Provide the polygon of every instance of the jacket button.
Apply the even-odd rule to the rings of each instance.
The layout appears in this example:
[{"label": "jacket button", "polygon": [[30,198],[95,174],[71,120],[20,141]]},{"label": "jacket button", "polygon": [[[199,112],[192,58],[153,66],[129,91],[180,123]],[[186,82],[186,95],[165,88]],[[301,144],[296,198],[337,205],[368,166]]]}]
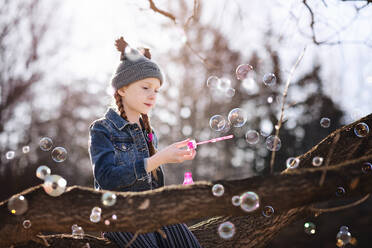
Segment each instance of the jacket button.
[{"label": "jacket button", "polygon": [[123,144],[122,143],[122,147],[125,151],[126,150],[126,146]]}]

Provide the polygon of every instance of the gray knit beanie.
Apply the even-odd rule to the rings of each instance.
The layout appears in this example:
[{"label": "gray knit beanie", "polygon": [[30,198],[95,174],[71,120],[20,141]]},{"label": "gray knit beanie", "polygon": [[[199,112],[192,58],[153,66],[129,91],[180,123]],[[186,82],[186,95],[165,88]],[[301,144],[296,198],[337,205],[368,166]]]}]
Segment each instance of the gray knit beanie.
[{"label": "gray knit beanie", "polygon": [[150,60],[151,56],[148,50],[144,50],[144,55],[138,50],[127,47],[127,43],[121,38],[115,42],[118,49],[121,53],[121,62],[118,67],[111,81],[111,84],[114,89],[117,90],[124,86],[136,81],[147,78],[159,78],[161,85],[163,81],[163,76],[158,65],[154,62]]}]

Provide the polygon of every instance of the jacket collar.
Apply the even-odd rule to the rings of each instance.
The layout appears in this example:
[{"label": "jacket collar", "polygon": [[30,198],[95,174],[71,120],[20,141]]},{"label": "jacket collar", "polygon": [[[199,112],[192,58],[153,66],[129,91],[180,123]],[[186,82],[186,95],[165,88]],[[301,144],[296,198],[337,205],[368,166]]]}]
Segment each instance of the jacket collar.
[{"label": "jacket collar", "polygon": [[130,124],[130,123],[119,115],[113,108],[109,108],[105,114],[105,118],[109,120],[114,124],[117,129],[122,130],[126,125]]}]

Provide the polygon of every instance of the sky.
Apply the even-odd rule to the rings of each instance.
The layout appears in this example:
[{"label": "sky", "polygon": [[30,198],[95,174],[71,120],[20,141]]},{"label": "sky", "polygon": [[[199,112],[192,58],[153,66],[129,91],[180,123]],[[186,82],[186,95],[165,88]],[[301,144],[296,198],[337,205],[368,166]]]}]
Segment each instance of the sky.
[{"label": "sky", "polygon": [[[256,0],[247,2],[241,0],[227,1],[217,0],[215,1],[202,1],[208,6],[202,14],[201,21],[215,26],[222,30],[229,38],[230,46],[247,56],[255,49],[264,54],[262,47],[263,33],[268,26],[272,27],[274,34],[281,35],[287,38],[277,48],[283,60],[284,68],[290,69],[305,46],[307,47],[305,55],[295,74],[295,78],[300,75],[314,65],[314,61],[319,61],[323,66],[322,75],[324,79],[326,92],[333,95],[333,100],[340,104],[349,114],[352,119],[357,118],[372,112],[372,63],[370,59],[372,55],[372,25],[368,23],[372,16],[372,7],[363,8],[355,18],[356,10],[350,6],[356,4],[352,2],[330,1],[308,1],[314,10],[316,21],[315,29],[320,41],[328,36],[333,40],[343,40],[346,44],[329,46],[315,46],[307,36],[311,34],[309,29],[310,17],[308,10],[298,1],[260,1]],[[72,78],[93,78],[101,82],[108,81],[119,61],[119,55],[114,46],[114,40],[122,35],[134,46],[144,44],[152,49],[155,60],[161,56],[165,56],[171,47],[182,45],[182,32],[175,26],[173,33],[163,31],[162,26],[172,22],[163,16],[150,10],[146,0],[135,1],[115,0],[102,1],[94,0],[65,0],[61,6],[63,17],[60,26],[66,25],[70,35],[68,44],[64,49],[66,59],[59,69],[64,75],[68,75]],[[168,9],[167,1],[154,1],[160,8]],[[368,41],[371,47],[361,44],[348,44],[353,41]]]}]

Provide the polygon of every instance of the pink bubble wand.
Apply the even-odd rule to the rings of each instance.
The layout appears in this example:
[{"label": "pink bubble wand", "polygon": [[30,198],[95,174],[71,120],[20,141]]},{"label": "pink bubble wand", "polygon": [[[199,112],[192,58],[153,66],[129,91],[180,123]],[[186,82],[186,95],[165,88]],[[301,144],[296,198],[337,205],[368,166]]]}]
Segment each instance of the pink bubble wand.
[{"label": "pink bubble wand", "polygon": [[225,136],[212,139],[205,141],[198,142],[198,143],[194,140],[189,141],[187,144],[188,148],[191,149],[196,149],[197,146],[203,144],[209,143],[213,143],[224,140],[230,139],[234,137],[233,135],[227,135],[229,136]]}]

